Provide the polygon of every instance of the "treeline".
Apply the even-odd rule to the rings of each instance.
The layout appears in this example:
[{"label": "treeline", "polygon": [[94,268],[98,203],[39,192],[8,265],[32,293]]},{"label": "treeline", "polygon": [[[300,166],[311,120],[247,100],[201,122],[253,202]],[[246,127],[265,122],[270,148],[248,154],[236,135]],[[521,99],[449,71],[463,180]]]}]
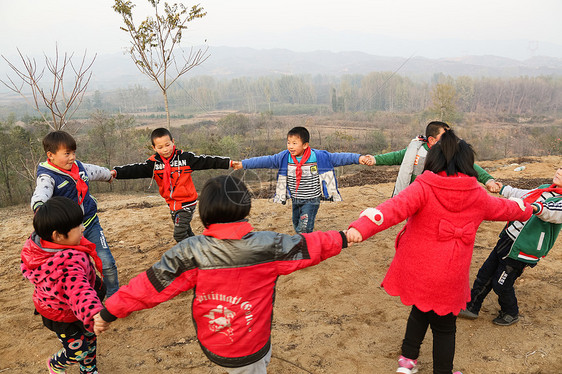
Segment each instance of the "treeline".
[{"label": "treeline", "polygon": [[[216,121],[200,121],[174,120],[172,131],[178,147],[199,154],[224,155],[236,160],[279,152],[286,148],[286,132],[293,126],[306,126],[311,132],[311,146],[333,152],[351,152],[375,154],[403,149],[414,136],[423,133],[429,117],[427,111],[411,114],[384,112],[339,113],[322,116],[275,116],[270,113],[245,114],[239,113],[228,114]],[[526,118],[514,115],[508,118],[463,114],[463,121],[451,123],[460,135],[473,145],[480,159],[489,159],[556,154],[562,154],[562,121],[546,116],[537,117],[528,123]],[[108,167],[144,161],[152,152],[149,137],[151,131],[147,126],[155,126],[148,120],[127,115],[114,115],[101,111],[94,111],[86,120],[70,122],[65,129],[77,138],[77,157],[80,161]],[[49,129],[40,119],[27,116],[19,119],[12,115],[0,123],[0,134],[3,144],[0,148],[0,206],[29,202],[35,184],[37,163],[46,159],[40,142]],[[140,180],[119,180],[112,183],[92,182],[91,187],[93,192],[146,192],[157,195],[157,186],[148,179]],[[195,187],[200,187],[208,177],[224,173],[224,170],[212,171],[197,171],[194,175]],[[275,178],[275,171],[261,171],[255,174],[256,181],[268,183]],[[338,172],[357,170],[352,167],[339,168]]]},{"label": "treeline", "polygon": [[[459,112],[488,114],[549,115],[560,113],[562,106],[562,77],[471,78],[467,76],[455,78],[436,74],[431,82],[420,82],[389,72],[376,72],[366,75],[346,75],[341,77],[325,76],[275,76],[254,78],[218,79],[208,76],[201,76],[182,81],[170,88],[169,97],[172,112],[181,117],[196,112],[219,110],[238,110],[250,113],[269,112],[276,114],[323,114],[335,112],[385,111],[415,113],[425,110],[433,101],[432,93],[437,85],[445,86],[453,92],[456,106]],[[133,113],[163,111],[163,104],[157,92],[137,86],[104,93],[96,92],[84,101],[82,110],[89,111],[95,109]]]},{"label": "treeline", "polygon": [[[495,115],[558,115],[562,109],[562,76],[552,76],[499,78],[475,78],[463,76],[457,78],[436,74],[430,82],[421,82],[389,72],[374,72],[367,75],[345,75],[340,77],[320,75],[291,75],[226,79],[217,79],[210,76],[199,76],[176,82],[168,92],[172,115],[178,118],[185,118],[197,113],[218,110],[235,110],[250,113],[270,112],[276,115],[317,114],[381,111],[416,113],[426,110],[434,101],[436,87],[445,87],[453,96],[453,103],[459,112]],[[101,110],[111,113],[145,113],[149,116],[165,115],[161,94],[152,87],[134,86],[107,92],[93,91],[85,97],[77,114],[79,118],[86,118],[93,110]],[[0,106],[0,116],[12,112],[19,116],[30,113],[30,108],[21,103]]]}]

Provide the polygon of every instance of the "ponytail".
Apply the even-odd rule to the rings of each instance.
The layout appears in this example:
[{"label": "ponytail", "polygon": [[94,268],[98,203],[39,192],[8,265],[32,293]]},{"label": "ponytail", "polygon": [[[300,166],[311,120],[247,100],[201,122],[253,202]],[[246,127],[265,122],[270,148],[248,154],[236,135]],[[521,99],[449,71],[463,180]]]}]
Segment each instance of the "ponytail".
[{"label": "ponytail", "polygon": [[475,154],[472,146],[456,136],[453,130],[447,128],[439,140],[429,151],[425,163],[424,170],[429,170],[435,173],[445,171],[448,176],[454,175],[460,173],[475,177],[478,175],[474,167]]}]

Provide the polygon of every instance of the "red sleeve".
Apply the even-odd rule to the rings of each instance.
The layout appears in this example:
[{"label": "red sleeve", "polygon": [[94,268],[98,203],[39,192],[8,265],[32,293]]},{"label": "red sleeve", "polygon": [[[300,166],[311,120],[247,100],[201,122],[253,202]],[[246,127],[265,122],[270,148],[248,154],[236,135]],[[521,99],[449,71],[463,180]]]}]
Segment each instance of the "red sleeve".
[{"label": "red sleeve", "polygon": [[193,269],[184,272],[173,280],[169,285],[159,292],[150,281],[145,271],[132,279],[128,285],[122,286],[117,292],[107,299],[105,305],[107,310],[114,316],[119,318],[123,318],[135,311],[151,308],[163,302],[171,299],[181,293],[193,288],[195,285],[197,273],[197,269]]},{"label": "red sleeve", "polygon": [[301,234],[304,239],[298,245],[291,248],[282,248],[283,253],[280,255],[280,259],[276,262],[279,274],[285,275],[300,269],[315,265],[328,258],[336,255],[340,253],[342,248],[347,246],[347,242],[342,232],[335,231],[322,232],[318,231],[311,233]]},{"label": "red sleeve", "polygon": [[403,221],[417,212],[424,205],[425,197],[422,184],[414,181],[411,185],[392,198],[387,200],[374,208],[380,211],[382,220],[377,220],[378,224],[364,216],[351,223],[349,227],[357,229],[365,240],[377,233],[385,230]]},{"label": "red sleeve", "polygon": [[525,211],[522,210],[517,202],[512,200],[491,196],[486,193],[487,199],[485,203],[486,208],[485,219],[495,221],[515,221],[515,220],[523,222],[527,221],[532,216],[533,210],[532,206],[525,202]]}]

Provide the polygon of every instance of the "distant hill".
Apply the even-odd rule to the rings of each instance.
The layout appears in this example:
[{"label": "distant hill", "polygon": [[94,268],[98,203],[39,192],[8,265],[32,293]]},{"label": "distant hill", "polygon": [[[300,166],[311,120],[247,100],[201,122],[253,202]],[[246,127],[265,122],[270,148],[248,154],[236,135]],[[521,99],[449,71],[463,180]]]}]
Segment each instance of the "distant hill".
[{"label": "distant hill", "polygon": [[[490,55],[435,59],[413,56],[409,59],[401,57],[385,57],[359,52],[331,52],[327,51],[297,52],[285,49],[261,49],[225,47],[209,47],[210,57],[201,65],[191,70],[186,76],[208,75],[219,79],[223,78],[228,79],[245,76],[251,77],[260,76],[293,74],[328,75],[339,76],[347,74],[367,74],[371,72],[391,71],[417,80],[428,81],[436,74],[450,75],[454,77],[464,75],[475,77],[489,76],[500,77],[554,75],[562,76],[562,59],[558,58],[538,56],[522,61]],[[129,56],[122,53],[97,55],[93,68],[93,74],[89,90],[107,90],[139,84],[147,86],[151,84],[149,80],[137,70]],[[5,77],[11,70],[3,63],[0,67],[0,75]],[[0,93],[7,89],[0,85]]]}]

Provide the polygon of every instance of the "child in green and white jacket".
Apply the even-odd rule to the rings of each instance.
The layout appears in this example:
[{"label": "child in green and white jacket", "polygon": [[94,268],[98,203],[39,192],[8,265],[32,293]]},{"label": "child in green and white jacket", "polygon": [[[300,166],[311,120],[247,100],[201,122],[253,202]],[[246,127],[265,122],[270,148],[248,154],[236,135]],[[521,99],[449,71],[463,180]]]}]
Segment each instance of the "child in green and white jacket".
[{"label": "child in green and white jacket", "polygon": [[498,299],[501,309],[497,318],[493,319],[494,324],[505,326],[513,324],[519,320],[519,311],[513,283],[522,273],[525,267],[534,267],[541,258],[545,257],[553,246],[562,227],[562,167],[555,172],[552,185],[543,185],[533,190],[518,189],[510,186],[503,186],[500,192],[503,196],[522,198],[533,206],[534,212],[530,219],[525,222],[514,221],[509,223],[500,234],[500,238],[491,253],[478,272],[471,291],[471,300],[458,316],[471,319],[477,318],[484,299],[492,289],[498,295]]}]

